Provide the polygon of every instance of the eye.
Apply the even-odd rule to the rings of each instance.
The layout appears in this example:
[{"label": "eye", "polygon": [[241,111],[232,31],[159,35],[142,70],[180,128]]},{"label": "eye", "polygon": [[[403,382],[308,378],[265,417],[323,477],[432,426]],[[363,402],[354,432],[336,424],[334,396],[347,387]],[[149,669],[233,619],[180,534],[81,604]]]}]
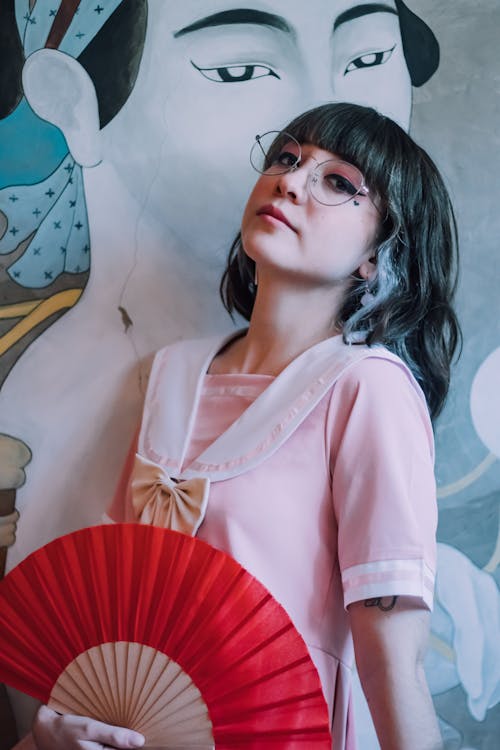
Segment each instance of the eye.
[{"label": "eye", "polygon": [[339,194],[343,194],[353,196],[359,192],[352,182],[343,175],[335,173],[332,173],[324,175],[323,180],[324,183],[329,190]]},{"label": "eye", "polygon": [[281,151],[279,154],[272,158],[269,165],[271,166],[278,165],[283,166],[287,168],[291,168],[297,164],[298,156],[290,151]]},{"label": "eye", "polygon": [[391,57],[396,45],[391,48],[386,50],[368,53],[360,56],[354,59],[349,63],[344,72],[344,75],[350,72],[357,70],[369,68],[385,64]]},{"label": "eye", "polygon": [[212,81],[220,83],[231,83],[244,82],[270,76],[280,79],[279,75],[269,67],[259,64],[249,64],[224,66],[209,68],[201,68],[191,61],[192,65],[206,78]]}]

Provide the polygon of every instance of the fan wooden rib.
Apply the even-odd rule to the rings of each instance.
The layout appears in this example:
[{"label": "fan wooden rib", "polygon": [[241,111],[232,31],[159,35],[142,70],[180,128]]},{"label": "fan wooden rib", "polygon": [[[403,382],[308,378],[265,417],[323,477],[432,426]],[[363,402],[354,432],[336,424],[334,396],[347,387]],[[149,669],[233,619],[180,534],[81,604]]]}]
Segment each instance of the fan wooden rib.
[{"label": "fan wooden rib", "polygon": [[213,745],[213,733],[207,707],[197,687],[180,666],[163,653],[142,644],[123,642],[102,644],[82,653],[70,663],[59,677],[51,692],[49,706],[62,713],[75,713],[88,716],[120,726],[133,727],[147,736],[149,743],[161,743],[166,736],[173,743]]}]

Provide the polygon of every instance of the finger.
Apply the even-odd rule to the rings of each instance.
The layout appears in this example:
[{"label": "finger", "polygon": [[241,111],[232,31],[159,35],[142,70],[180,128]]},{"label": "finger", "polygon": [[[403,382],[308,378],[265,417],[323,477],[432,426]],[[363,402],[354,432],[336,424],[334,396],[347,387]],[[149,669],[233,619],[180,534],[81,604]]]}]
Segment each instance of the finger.
[{"label": "finger", "polygon": [[135,731],[120,727],[110,725],[94,720],[84,720],[84,725],[86,732],[84,739],[91,740],[95,743],[100,743],[104,746],[110,746],[113,748],[119,748],[125,750],[129,748],[139,748],[144,745],[145,739],[142,735]]},{"label": "finger", "polygon": [[99,742],[89,741],[78,741],[78,750],[122,750],[130,748],[136,748],[141,746],[135,745],[106,745]]},{"label": "finger", "polygon": [[90,718],[71,715],[60,717],[60,722],[71,736],[81,741],[89,741],[122,749],[143,747],[145,739],[142,735],[132,730],[107,724],[103,722]]},{"label": "finger", "polygon": [[72,715],[60,715],[46,706],[42,706],[39,710],[35,724],[40,727],[45,739],[50,734],[55,738],[60,739],[65,738],[66,742],[65,747],[81,748],[86,747],[90,750],[97,750],[97,748],[109,746],[122,750],[143,747],[145,739],[142,735],[134,731],[121,727],[112,726],[90,718]]}]

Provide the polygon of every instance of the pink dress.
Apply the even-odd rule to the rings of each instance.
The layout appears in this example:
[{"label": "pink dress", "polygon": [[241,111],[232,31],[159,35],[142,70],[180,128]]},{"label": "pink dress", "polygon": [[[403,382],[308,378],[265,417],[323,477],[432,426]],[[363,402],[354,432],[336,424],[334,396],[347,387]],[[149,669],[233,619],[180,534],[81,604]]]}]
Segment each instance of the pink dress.
[{"label": "pink dress", "polygon": [[[338,336],[309,348],[276,377],[257,375],[205,375],[211,361],[225,340],[181,342],[158,352],[153,364],[137,446],[137,454],[177,479],[204,478],[211,484],[193,531],[200,538],[232,555],[265,585],[288,612],[305,641],[318,670],[331,716],[334,750],[355,748],[351,698],[351,677],[354,657],[347,606],[354,601],[389,595],[418,596],[430,610],[432,606],[435,566],[435,535],[437,519],[433,465],[433,434],[423,393],[402,360],[381,347],[346,346]],[[114,521],[141,520],[133,501],[135,443],[126,465],[108,517]]]}]

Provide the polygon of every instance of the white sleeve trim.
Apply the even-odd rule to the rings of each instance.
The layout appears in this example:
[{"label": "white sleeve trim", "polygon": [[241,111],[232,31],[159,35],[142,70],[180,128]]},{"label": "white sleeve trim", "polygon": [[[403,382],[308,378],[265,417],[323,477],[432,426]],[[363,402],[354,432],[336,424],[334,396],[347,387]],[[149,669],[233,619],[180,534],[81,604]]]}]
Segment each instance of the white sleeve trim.
[{"label": "white sleeve trim", "polygon": [[434,589],[435,573],[426,563],[423,559],[395,559],[373,562],[352,566],[341,572],[344,592],[344,607],[354,602],[370,598],[386,596],[413,596],[421,598],[428,609],[432,611]]}]

